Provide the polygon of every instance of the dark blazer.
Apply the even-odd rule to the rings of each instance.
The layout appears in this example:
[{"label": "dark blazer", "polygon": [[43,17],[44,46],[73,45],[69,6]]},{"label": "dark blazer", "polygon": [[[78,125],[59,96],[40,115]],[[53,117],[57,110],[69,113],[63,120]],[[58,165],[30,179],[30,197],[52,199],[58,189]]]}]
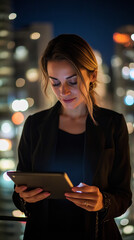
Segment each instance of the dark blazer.
[{"label": "dark blazer", "polygon": [[[96,126],[88,115],[87,119],[84,150],[84,159],[85,177],[84,182],[87,184],[97,186],[104,195],[105,207],[105,211],[93,212],[85,211],[87,227],[88,228],[90,221],[90,231],[88,233],[91,239],[116,240],[121,239],[118,229],[113,219],[123,214],[131,204],[131,200],[132,196],[130,188],[130,178],[131,174],[129,154],[128,133],[125,121],[123,115],[110,110],[94,106],[94,117],[98,124]],[[50,109],[42,111],[31,116],[29,116],[25,123],[18,150],[19,154],[19,158],[18,169],[22,171],[29,171],[38,172],[49,171],[49,169],[54,160],[56,147],[57,135],[59,120],[59,114],[61,106],[60,102],[57,102],[55,106]],[[24,210],[24,206],[22,206],[19,196],[14,191],[13,198],[14,202],[19,209]],[[36,205],[39,210],[39,203],[35,204],[27,204],[28,211],[32,212],[36,212]]]}]

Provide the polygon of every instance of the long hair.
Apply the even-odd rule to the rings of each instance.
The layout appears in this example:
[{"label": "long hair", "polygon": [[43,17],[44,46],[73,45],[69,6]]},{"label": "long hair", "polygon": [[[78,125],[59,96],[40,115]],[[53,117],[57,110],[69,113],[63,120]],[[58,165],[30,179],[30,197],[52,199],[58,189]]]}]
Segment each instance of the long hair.
[{"label": "long hair", "polygon": [[95,90],[97,80],[90,86],[88,91],[85,81],[81,73],[80,69],[86,69],[88,73],[89,76],[95,72],[98,68],[97,60],[91,47],[86,41],[79,36],[74,34],[62,34],[51,40],[48,44],[40,60],[41,69],[45,78],[44,85],[44,93],[46,94],[48,84],[49,80],[47,70],[47,65],[48,61],[61,60],[67,60],[75,69],[77,73],[84,85],[87,92],[87,95],[85,96],[80,87],[80,82],[78,82],[78,85],[81,92],[85,100],[90,116],[92,119],[94,123],[96,123],[94,118],[93,115],[93,106],[96,102],[95,97],[95,93],[94,88]]}]

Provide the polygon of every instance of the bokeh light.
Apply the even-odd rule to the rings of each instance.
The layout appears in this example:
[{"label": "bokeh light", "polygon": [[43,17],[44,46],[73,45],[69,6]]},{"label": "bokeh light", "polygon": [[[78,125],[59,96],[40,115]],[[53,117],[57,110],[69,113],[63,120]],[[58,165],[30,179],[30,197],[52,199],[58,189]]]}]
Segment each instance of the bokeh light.
[{"label": "bokeh light", "polygon": [[34,33],[30,34],[30,39],[35,40],[39,39],[40,37],[40,33],[38,32],[32,32]]},{"label": "bokeh light", "polygon": [[23,112],[27,110],[28,108],[28,103],[26,99],[17,100],[17,99],[13,101],[12,106],[13,111],[17,111],[15,112],[20,111],[22,111]]},{"label": "bokeh light", "polygon": [[127,235],[134,233],[134,226],[130,225],[126,226],[123,228],[123,233]]},{"label": "bokeh light", "polygon": [[131,95],[127,95],[126,97],[125,95],[124,102],[125,104],[129,106],[132,106],[134,103],[134,99]]},{"label": "bokeh light", "polygon": [[113,39],[116,43],[123,44],[131,42],[130,41],[130,36],[127,34],[115,32],[113,35]]},{"label": "bokeh light", "polygon": [[9,159],[3,158],[0,160],[0,170],[3,171],[10,170],[11,169],[15,169],[15,163],[13,159]]},{"label": "bokeh light", "polygon": [[34,99],[29,97],[30,98],[26,98],[27,101],[30,108],[31,107],[34,105]]},{"label": "bokeh light", "polygon": [[132,134],[134,131],[133,123],[131,122],[127,122],[128,132],[130,134]]},{"label": "bokeh light", "polygon": [[129,79],[130,75],[130,68],[126,66],[125,65],[122,69],[122,75],[124,79]]},{"label": "bokeh light", "polygon": [[0,128],[0,133],[3,138],[13,138],[15,134],[14,128],[12,122],[8,120],[4,120],[6,121],[2,121]]},{"label": "bokeh light", "polygon": [[25,79],[23,78],[18,78],[16,81],[16,87],[22,88],[20,87],[23,87],[25,84]]},{"label": "bokeh light", "polygon": [[14,20],[17,16],[17,14],[15,13],[10,13],[9,16],[9,20]]},{"label": "bokeh light", "polygon": [[11,140],[7,139],[0,139],[0,151],[7,151],[11,150],[12,146],[12,144]]},{"label": "bokeh light", "polygon": [[134,68],[130,69],[130,79],[133,80],[134,80]]},{"label": "bokeh light", "polygon": [[21,61],[25,60],[26,59],[28,55],[28,51],[26,47],[24,46],[20,46],[16,47],[16,48],[14,56],[16,60]]},{"label": "bokeh light", "polygon": [[12,121],[15,125],[19,125],[23,123],[24,119],[24,115],[20,112],[17,112],[13,114],[12,117]]},{"label": "bokeh light", "polygon": [[25,217],[25,214],[19,210],[13,210],[12,213],[13,216],[16,217]]},{"label": "bokeh light", "polygon": [[133,35],[132,33],[131,38],[134,42],[134,34]]},{"label": "bokeh light", "polygon": [[26,74],[26,78],[31,82],[36,82],[39,78],[39,73],[38,69],[34,68],[30,68],[32,69],[27,70]]}]

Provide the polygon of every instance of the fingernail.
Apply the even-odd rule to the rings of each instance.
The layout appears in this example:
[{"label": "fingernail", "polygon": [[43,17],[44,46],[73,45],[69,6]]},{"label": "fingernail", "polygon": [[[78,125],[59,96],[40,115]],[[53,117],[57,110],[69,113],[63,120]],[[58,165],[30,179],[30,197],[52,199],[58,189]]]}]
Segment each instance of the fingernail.
[{"label": "fingernail", "polygon": [[36,190],[39,192],[43,191],[43,189],[39,188]]},{"label": "fingernail", "polygon": [[45,191],[44,195],[48,196],[52,194],[48,192],[46,192]]}]

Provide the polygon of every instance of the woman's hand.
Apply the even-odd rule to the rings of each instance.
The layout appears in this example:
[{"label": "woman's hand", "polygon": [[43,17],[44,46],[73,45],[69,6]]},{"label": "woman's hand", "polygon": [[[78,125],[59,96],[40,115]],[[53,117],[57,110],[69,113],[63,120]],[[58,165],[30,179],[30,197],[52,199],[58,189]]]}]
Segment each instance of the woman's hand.
[{"label": "woman's hand", "polygon": [[73,193],[65,193],[66,199],[67,199],[75,204],[80,207],[88,211],[98,211],[102,209],[103,209],[103,196],[98,187],[94,186],[90,186],[83,183],[82,183],[77,186],[72,188]]},{"label": "woman's hand", "polygon": [[43,192],[43,189],[39,188],[38,188],[31,190],[28,191],[26,186],[16,186],[15,189],[15,191],[19,194],[22,199],[23,197],[23,200],[29,203],[34,203],[44,199],[48,197],[49,195],[50,197],[50,193],[48,192]]}]

